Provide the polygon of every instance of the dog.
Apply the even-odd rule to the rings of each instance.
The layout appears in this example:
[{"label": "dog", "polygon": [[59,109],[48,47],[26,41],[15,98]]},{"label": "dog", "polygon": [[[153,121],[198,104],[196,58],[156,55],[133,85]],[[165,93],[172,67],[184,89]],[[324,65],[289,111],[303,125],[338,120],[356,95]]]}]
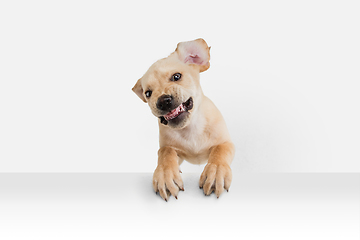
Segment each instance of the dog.
[{"label": "dog", "polygon": [[207,163],[200,177],[199,187],[203,189],[205,195],[209,195],[214,191],[218,199],[225,188],[228,192],[232,179],[232,172],[230,166],[235,154],[235,148],[232,142],[224,120],[220,112],[210,99],[204,95],[200,85],[200,73],[206,71],[210,66],[210,48],[202,38],[191,41],[178,43],[176,50],[167,57],[159,60],[152,65],[147,71],[136,83],[132,89],[141,100],[149,105],[153,115],[158,118],[159,126],[160,149],[158,151],[158,164],[153,175],[153,188],[166,202],[172,194],[177,200],[179,191],[184,189],[179,167],[181,163],[185,160],[193,164],[200,164]]}]

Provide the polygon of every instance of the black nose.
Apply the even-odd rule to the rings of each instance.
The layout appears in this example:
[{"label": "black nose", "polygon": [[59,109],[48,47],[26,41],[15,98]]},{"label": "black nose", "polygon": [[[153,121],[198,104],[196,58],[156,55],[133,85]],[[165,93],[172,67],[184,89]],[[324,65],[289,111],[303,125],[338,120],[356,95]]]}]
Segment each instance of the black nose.
[{"label": "black nose", "polygon": [[158,109],[164,111],[168,111],[172,110],[173,106],[173,97],[170,95],[163,95],[159,97],[156,105]]}]

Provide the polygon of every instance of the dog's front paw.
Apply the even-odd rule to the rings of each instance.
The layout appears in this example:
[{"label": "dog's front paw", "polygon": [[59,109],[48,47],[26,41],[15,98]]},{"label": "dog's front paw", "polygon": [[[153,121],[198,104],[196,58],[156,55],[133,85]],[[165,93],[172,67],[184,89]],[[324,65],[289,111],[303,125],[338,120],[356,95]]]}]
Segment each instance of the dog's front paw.
[{"label": "dog's front paw", "polygon": [[161,197],[166,201],[167,201],[169,196],[172,195],[177,199],[177,196],[180,190],[184,191],[183,183],[178,166],[172,166],[174,167],[169,166],[159,165],[158,166],[155,171],[153,177],[153,187],[156,193],[159,192]]},{"label": "dog's front paw", "polygon": [[230,166],[226,163],[222,164],[214,163],[208,163],[205,167],[203,172],[201,175],[199,183],[199,187],[204,189],[203,190],[205,195],[209,195],[214,191],[217,197],[219,198],[224,189],[225,188],[228,192],[232,179],[232,172]]}]

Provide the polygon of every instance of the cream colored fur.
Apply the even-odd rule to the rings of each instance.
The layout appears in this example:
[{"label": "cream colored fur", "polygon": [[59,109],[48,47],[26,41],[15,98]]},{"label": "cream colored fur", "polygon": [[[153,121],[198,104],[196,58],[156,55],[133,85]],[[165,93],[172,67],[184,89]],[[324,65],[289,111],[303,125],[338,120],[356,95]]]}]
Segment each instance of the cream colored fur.
[{"label": "cream colored fur", "polygon": [[[200,72],[207,70],[210,66],[210,49],[203,39],[199,39],[192,41],[179,43],[175,51],[169,56],[154,63],[144,75],[134,86],[133,90],[142,100],[148,104],[152,112],[156,117],[160,118],[163,114],[157,107],[157,100],[163,95],[172,95],[175,101],[181,104],[191,97],[193,101],[193,108],[186,113],[186,117],[180,123],[164,125],[159,119],[160,147],[158,154],[158,165],[153,176],[153,187],[155,192],[159,192],[162,198],[167,201],[170,194],[177,198],[179,190],[184,190],[183,182],[179,172],[179,165],[185,160],[194,164],[207,163],[200,178],[199,185],[207,196],[214,191],[218,198],[224,189],[228,190],[231,184],[232,176],[230,165],[234,156],[235,149],[233,145],[224,120],[220,112],[209,98],[203,94],[200,84]],[[181,79],[177,81],[170,81],[174,73],[181,73]],[[146,91],[152,91],[151,98],[145,95]]]}]

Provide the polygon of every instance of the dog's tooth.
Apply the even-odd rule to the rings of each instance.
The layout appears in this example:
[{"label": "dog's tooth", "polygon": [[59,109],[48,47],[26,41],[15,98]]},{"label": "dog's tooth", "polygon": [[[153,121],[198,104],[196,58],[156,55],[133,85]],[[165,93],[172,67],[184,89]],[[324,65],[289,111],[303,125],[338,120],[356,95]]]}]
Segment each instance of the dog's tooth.
[{"label": "dog's tooth", "polygon": [[176,108],[170,112],[166,115],[164,117],[165,120],[168,121],[173,119],[177,117],[178,115],[179,117],[179,114],[186,111],[186,110],[183,104],[180,105]]}]

